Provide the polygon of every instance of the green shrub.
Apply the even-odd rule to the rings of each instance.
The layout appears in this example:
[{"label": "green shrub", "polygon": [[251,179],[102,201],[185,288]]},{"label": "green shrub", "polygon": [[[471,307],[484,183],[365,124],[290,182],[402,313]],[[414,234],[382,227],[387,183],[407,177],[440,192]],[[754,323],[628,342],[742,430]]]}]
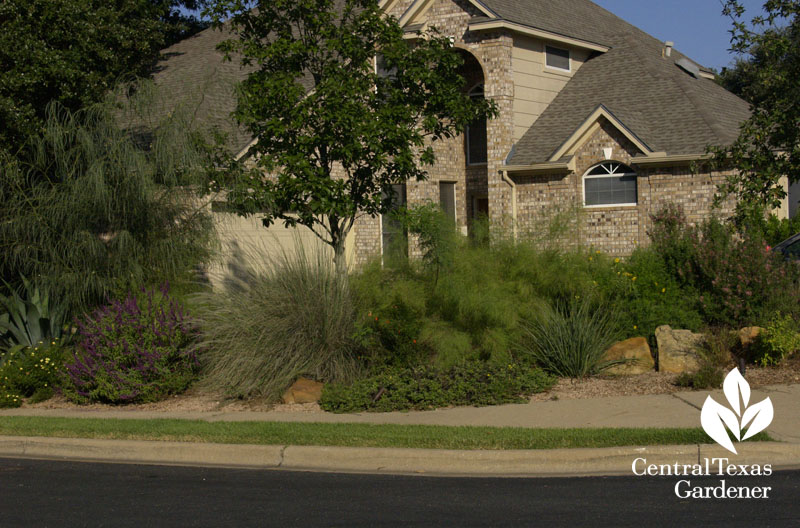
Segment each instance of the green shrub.
[{"label": "green shrub", "polygon": [[503,264],[497,261],[495,250],[487,247],[471,247],[460,245],[452,268],[442,273],[436,286],[427,272],[417,272],[413,266],[405,269],[385,269],[376,262],[352,277],[351,283],[357,295],[360,314],[371,314],[385,320],[407,322],[400,325],[409,328],[397,339],[401,348],[393,349],[391,339],[383,339],[382,344],[387,347],[382,356],[401,359],[387,363],[400,366],[415,338],[417,343],[413,350],[424,353],[413,355],[421,361],[431,359],[442,368],[467,360],[482,358],[500,362],[508,362],[508,343],[512,340],[520,314],[526,314],[536,299],[531,288],[518,278],[506,276]]},{"label": "green shrub", "polygon": [[757,338],[755,342],[751,347],[751,361],[763,367],[778,365],[786,358],[800,351],[800,325],[789,315],[782,315],[778,312],[770,320],[763,331]]},{"label": "green shrub", "polygon": [[416,235],[422,255],[423,264],[433,273],[433,284],[437,283],[441,272],[447,270],[452,267],[457,249],[461,244],[461,238],[456,231],[456,226],[453,218],[444,213],[438,204],[429,202],[409,209],[400,209],[395,213],[398,219],[409,234]]},{"label": "green shrub", "polygon": [[517,344],[517,350],[524,356],[528,356],[547,371],[559,376],[578,378],[594,375],[612,366],[624,362],[619,360],[611,361],[603,360],[604,353],[620,337],[615,314],[602,305],[597,305],[586,299],[581,299],[545,308],[539,316],[523,323],[523,338]]},{"label": "green shrub", "polygon": [[272,252],[255,248],[248,261],[262,263],[259,269],[248,268],[238,270],[239,277],[228,282],[226,288],[196,296],[198,318],[202,329],[201,358],[204,385],[211,389],[220,390],[233,397],[261,397],[276,399],[301,374],[325,382],[350,381],[363,371],[363,364],[358,357],[362,352],[354,337],[358,334],[357,321],[358,312],[346,276],[338,275],[333,264],[332,256],[319,247],[307,251],[298,240],[294,252]]},{"label": "green shrub", "polygon": [[667,203],[651,217],[652,225],[648,232],[652,248],[663,260],[667,272],[683,286],[693,285],[694,271],[694,265],[697,259],[697,252],[700,241],[697,230],[689,225],[682,208],[674,203]]},{"label": "green shrub", "polygon": [[682,373],[676,378],[675,383],[678,386],[690,388],[697,390],[717,389],[721,387],[724,380],[725,375],[722,369],[708,364],[703,364],[697,372],[691,373]]},{"label": "green shrub", "polygon": [[689,226],[679,209],[670,206],[653,217],[654,226],[650,232],[654,248],[662,257],[668,272],[685,288],[697,293],[699,310],[707,324],[737,327],[758,324],[777,311],[795,314],[800,307],[800,268],[770,251],[758,229],[752,229],[739,234],[713,217],[698,227]]},{"label": "green shrub", "polygon": [[431,354],[426,342],[421,336],[421,315],[401,297],[394,297],[388,306],[375,309],[366,313],[366,317],[356,325],[356,342],[362,350],[362,357],[372,369],[390,366],[406,367],[416,365],[427,360]]},{"label": "green shrub", "polygon": [[17,407],[21,405],[23,398],[31,398],[36,401],[42,401],[52,396],[54,388],[58,385],[64,358],[63,342],[59,339],[55,339],[49,342],[39,342],[33,346],[17,345],[10,348],[0,359],[0,407]]},{"label": "green shrub", "polygon": [[796,215],[790,219],[785,218],[781,219],[774,215],[770,215],[764,222],[761,228],[765,242],[770,246],[774,246],[782,242],[792,236],[800,232],[800,215]]},{"label": "green shrub", "polygon": [[477,406],[524,402],[531,394],[548,390],[555,380],[538,369],[527,369],[515,364],[495,365],[482,362],[471,362],[445,369],[433,367],[419,367],[408,369],[392,369],[380,374],[348,384],[330,384],[325,386],[320,403],[324,410],[340,413],[368,411],[385,412],[399,410],[418,409],[422,410],[451,406]]},{"label": "green shrub", "polygon": [[658,326],[665,325],[697,331],[703,326],[703,320],[697,308],[699,302],[698,295],[690,288],[681,286],[679,282],[667,272],[666,266],[660,255],[650,248],[637,248],[629,258],[624,260],[616,259],[612,266],[615,273],[620,280],[599,279],[605,297],[611,303],[618,316],[623,337],[643,336],[652,338]]},{"label": "green shrub", "polygon": [[78,338],[75,350],[65,362],[63,392],[69,398],[78,402],[134,403],[155,401],[184,390],[196,376],[197,366],[196,352],[191,346],[196,337],[196,329],[192,320],[184,311],[183,307],[170,297],[166,285],[160,291],[146,290],[137,295],[129,294],[124,301],[116,300],[78,321]]}]

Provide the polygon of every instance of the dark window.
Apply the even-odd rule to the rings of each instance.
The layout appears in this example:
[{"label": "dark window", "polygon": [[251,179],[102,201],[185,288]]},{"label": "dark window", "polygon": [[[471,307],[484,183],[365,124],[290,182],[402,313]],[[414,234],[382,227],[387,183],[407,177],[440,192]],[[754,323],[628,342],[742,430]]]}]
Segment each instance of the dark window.
[{"label": "dark window", "polygon": [[456,219],[455,198],[455,183],[449,182],[439,182],[440,194],[440,205],[442,209],[448,216],[454,220]]},{"label": "dark window", "polygon": [[483,216],[484,217],[488,217],[489,213],[489,202],[488,198],[476,198],[475,205],[475,217]]},{"label": "dark window", "polygon": [[[470,165],[487,163],[487,123],[485,117],[468,124],[466,131],[466,150],[467,164]],[[484,98],[483,85],[477,85],[469,94],[471,98]]]},{"label": "dark window", "polygon": [[393,68],[389,69],[386,64],[386,60],[382,54],[378,54],[376,57],[376,72],[380,78],[392,78],[396,77],[397,69]]},{"label": "dark window", "polygon": [[[382,216],[382,249],[384,256],[390,256],[394,257],[407,256],[408,249],[407,236],[401,222],[394,218],[393,214],[386,214]],[[391,187],[392,198],[391,210],[393,211],[403,207],[406,203],[406,188],[405,184],[396,184]],[[389,198],[386,193],[383,198]]]},{"label": "dark window", "polygon": [[549,46],[545,46],[546,58],[546,65],[549,67],[570,71],[570,54],[569,50],[562,49]]},{"label": "dark window", "polygon": [[630,205],[638,203],[636,174],[627,166],[617,163],[604,163],[590,170],[584,178],[584,202],[586,206],[615,205]]}]

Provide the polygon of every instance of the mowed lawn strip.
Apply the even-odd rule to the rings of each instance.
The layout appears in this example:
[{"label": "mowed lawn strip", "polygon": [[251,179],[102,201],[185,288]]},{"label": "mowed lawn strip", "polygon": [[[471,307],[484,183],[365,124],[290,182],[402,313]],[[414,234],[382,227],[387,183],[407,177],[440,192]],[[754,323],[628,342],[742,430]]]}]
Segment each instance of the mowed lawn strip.
[{"label": "mowed lawn strip", "polygon": [[[714,443],[702,429],[618,428],[571,429],[547,429],[405,425],[341,423],[251,422],[213,422],[171,419],[110,419],[7,416],[0,418],[0,435],[13,436],[33,436],[221,443],[228,444],[295,445],[418,448],[449,449],[540,449],[691,444]],[[762,432],[752,439],[756,441],[772,440]]]}]

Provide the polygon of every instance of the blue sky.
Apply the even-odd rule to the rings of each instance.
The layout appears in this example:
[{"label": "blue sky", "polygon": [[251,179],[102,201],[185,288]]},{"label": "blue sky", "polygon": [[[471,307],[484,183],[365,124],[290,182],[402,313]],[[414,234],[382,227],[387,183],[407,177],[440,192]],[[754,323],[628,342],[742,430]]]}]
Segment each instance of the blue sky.
[{"label": "blue sky", "polygon": [[[592,0],[596,3],[657,38],[663,41],[672,40],[676,48],[704,66],[720,69],[730,64],[735,56],[727,51],[730,46],[730,30],[732,26],[730,19],[722,15],[722,3],[718,0]],[[764,0],[741,0],[746,9],[745,18],[748,20],[761,11]]]}]

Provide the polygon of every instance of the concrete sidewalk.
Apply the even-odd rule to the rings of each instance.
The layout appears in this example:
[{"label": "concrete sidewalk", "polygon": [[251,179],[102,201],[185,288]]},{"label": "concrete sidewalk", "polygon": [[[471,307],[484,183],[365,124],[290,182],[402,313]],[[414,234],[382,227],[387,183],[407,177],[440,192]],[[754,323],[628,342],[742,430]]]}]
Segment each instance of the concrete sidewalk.
[{"label": "concrete sidewalk", "polygon": [[[161,442],[134,442],[3,437],[0,442],[0,456],[19,456],[64,458],[151,463],[171,463],[181,464],[218,465],[245,467],[265,467],[336,471],[383,471],[403,473],[493,475],[619,474],[629,470],[632,460],[643,453],[674,462],[690,463],[706,456],[733,456],[717,446],[676,446],[498,452],[285,446],[223,446]],[[700,427],[700,408],[710,393],[700,391],[661,395],[613,397],[576,400],[536,401],[528,404],[387,413],[364,413],[340,415],[321,412],[149,412],[121,409],[114,411],[18,409],[0,411],[0,416],[55,416],[85,418],[165,418],[216,421],[261,421],[443,425],[545,428],[620,427]],[[800,384],[764,387],[752,392],[751,404],[770,396],[776,414],[767,432],[782,443],[746,444],[736,461],[743,464],[742,457],[759,459],[750,463],[772,463],[784,468],[800,467]],[[711,396],[724,405],[726,400],[721,391],[712,391]]]}]

